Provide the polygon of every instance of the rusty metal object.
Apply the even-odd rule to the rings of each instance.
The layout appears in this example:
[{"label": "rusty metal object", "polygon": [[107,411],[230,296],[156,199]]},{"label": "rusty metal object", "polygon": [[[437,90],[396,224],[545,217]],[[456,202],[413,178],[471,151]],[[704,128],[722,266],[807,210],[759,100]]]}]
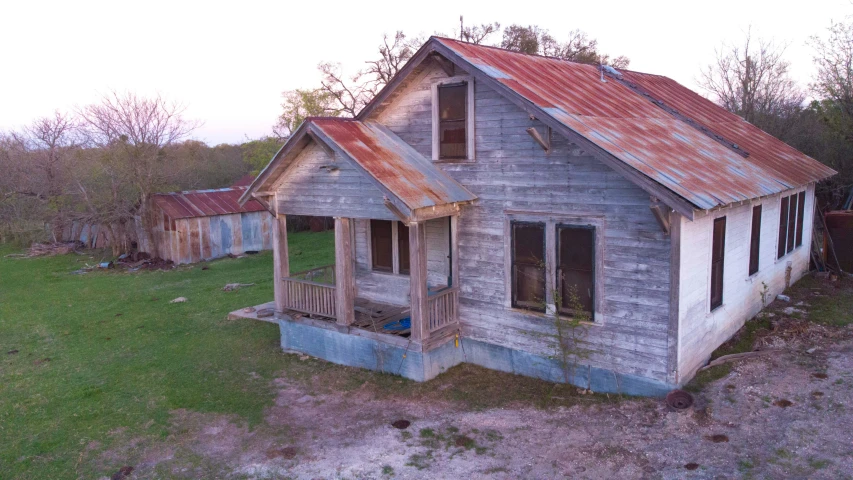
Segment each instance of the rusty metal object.
[{"label": "rusty metal object", "polygon": [[681,390],[674,390],[666,395],[666,402],[669,407],[676,410],[686,410],[693,406],[694,402],[693,396],[688,392]]},{"label": "rusty metal object", "polygon": [[152,200],[166,215],[172,219],[190,218],[217,215],[223,215],[237,213],[244,213],[264,211],[265,209],[260,203],[254,200],[250,200],[242,207],[238,202],[239,197],[246,191],[248,187],[231,187],[222,189],[200,190],[152,194]]},{"label": "rusty metal object", "polygon": [[414,209],[475,200],[475,196],[387,128],[376,123],[340,118],[310,117],[305,121],[310,123],[310,128],[317,136],[341,150],[409,208]]},{"label": "rusty metal object", "polygon": [[433,38],[435,42],[448,49],[482,74],[507,87],[545,114],[586,138],[602,149],[688,201],[701,210],[777,193],[832,176],[834,171],[667,77],[620,70],[621,80],[604,78],[597,67],[547,57],[521,54],[497,48],[475,45],[444,38]]}]

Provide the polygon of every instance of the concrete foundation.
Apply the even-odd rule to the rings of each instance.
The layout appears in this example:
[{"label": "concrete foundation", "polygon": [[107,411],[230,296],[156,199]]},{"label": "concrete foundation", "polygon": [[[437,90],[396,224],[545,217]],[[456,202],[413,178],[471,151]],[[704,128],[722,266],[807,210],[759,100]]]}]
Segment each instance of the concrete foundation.
[{"label": "concrete foundation", "polygon": [[377,333],[350,327],[342,327],[333,323],[304,318],[294,319],[286,315],[278,318],[281,332],[281,343],[284,351],[307,354],[334,363],[393,374],[417,381],[426,381],[463,362],[471,363],[490,369],[537,378],[556,383],[564,383],[568,375],[569,383],[601,393],[617,393],[642,396],[663,396],[676,386],[634,375],[628,375],[585,365],[574,367],[567,375],[558,360],[479,341],[461,338],[458,347],[453,336],[445,343],[426,352],[421,350],[421,346],[401,337]]}]

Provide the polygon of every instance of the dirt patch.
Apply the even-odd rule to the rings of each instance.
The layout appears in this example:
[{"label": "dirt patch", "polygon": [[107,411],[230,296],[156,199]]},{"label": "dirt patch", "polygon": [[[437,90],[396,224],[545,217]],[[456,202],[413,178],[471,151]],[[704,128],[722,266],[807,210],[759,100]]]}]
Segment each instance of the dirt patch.
[{"label": "dirt patch", "polygon": [[[677,412],[662,399],[625,398],[618,401],[597,395],[584,395],[583,400],[561,406],[518,395],[502,405],[472,399],[484,371],[470,369],[415,386],[424,394],[409,397],[396,387],[404,381],[386,375],[352,385],[352,370],[333,367],[304,380],[286,371],[273,383],[277,393],[261,424],[250,428],[238,417],[178,410],[172,412],[170,432],[166,440],[142,440],[131,437],[101,458],[107,476],[126,463],[134,466],[133,478],[283,478],[448,478],[452,477],[497,478],[840,478],[853,470],[853,358],[853,328],[810,324],[770,309],[774,316],[764,332],[750,339],[780,348],[778,353],[741,360],[719,367],[724,373],[693,394],[694,403]],[[504,384],[517,389],[534,386],[506,375]],[[490,397],[504,393],[487,385]]]}]

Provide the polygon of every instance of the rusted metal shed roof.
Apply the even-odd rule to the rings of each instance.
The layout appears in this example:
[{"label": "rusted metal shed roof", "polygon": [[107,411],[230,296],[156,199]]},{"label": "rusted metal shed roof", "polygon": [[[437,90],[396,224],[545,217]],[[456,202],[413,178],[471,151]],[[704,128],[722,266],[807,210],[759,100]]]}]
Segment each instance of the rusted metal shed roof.
[{"label": "rusted metal shed roof", "polygon": [[604,82],[599,67],[552,58],[530,55],[443,38],[433,37],[430,41],[438,43],[479,73],[515,92],[541,112],[589,140],[597,146],[699,208],[706,209],[776,193],[829,177],[836,172],[669,78],[627,71],[607,75]]},{"label": "rusted metal shed roof", "polygon": [[308,118],[309,129],[322,140],[332,146],[336,146],[390,192],[412,210],[420,208],[471,201],[476,197],[391,131],[375,122],[365,122],[352,119],[336,118]]},{"label": "rusted metal shed roof", "polygon": [[199,190],[152,194],[152,202],[172,219],[188,218],[265,211],[264,207],[258,201],[250,200],[242,206],[237,202],[242,195],[249,187],[232,187],[220,189]]}]

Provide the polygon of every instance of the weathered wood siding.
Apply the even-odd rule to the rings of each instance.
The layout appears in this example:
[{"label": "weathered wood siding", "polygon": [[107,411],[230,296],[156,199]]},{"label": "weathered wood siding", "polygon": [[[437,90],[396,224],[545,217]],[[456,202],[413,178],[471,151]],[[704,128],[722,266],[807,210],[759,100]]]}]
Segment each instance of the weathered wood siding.
[{"label": "weathered wood siding", "polygon": [[[593,351],[584,364],[666,381],[671,378],[667,371],[668,350],[670,241],[649,211],[649,194],[554,133],[551,152],[547,153],[524,131],[529,127],[544,128],[514,104],[480,83],[475,85],[476,161],[440,164],[441,168],[480,198],[474,205],[464,207],[459,222],[460,266],[460,319],[466,337],[547,356],[556,352],[552,317],[510,308],[507,293],[507,211],[540,212],[543,218],[549,215],[605,218],[596,235],[604,235],[603,260],[603,292],[603,311],[598,323],[587,328],[587,338]],[[439,68],[429,68],[376,117],[428,158],[431,151],[431,80],[445,75]]]},{"label": "weathered wood siding", "polygon": [[[681,246],[679,320],[679,382],[688,380],[718,346],[723,343],[763,308],[761,294],[766,283],[768,289],[767,302],[771,301],[785,289],[786,270],[790,265],[792,284],[808,271],[814,207],[814,185],[806,189],[806,200],[803,227],[803,245],[780,259],[776,259],[780,214],[780,197],[804,190],[799,189],[736,206],[725,208],[691,222],[682,219]],[[723,305],[710,312],[710,275],[713,220],[726,216],[726,227],[723,284]],[[749,255],[752,215],[752,207],[762,205],[759,257],[759,272],[749,277]]]},{"label": "weathered wood siding", "polygon": [[272,237],[271,230],[274,219],[267,211],[256,212],[178,219],[174,221],[174,230],[164,228],[164,221],[162,212],[154,217],[158,219],[151,231],[156,247],[155,255],[178,264],[191,263],[223,257],[229,254],[239,255],[249,251],[272,250]]},{"label": "weathered wood siding", "polygon": [[[395,274],[372,271],[369,251],[370,247],[369,226],[369,220],[355,220],[354,232],[355,240],[355,248],[356,280],[357,296],[380,302],[398,305],[409,305],[410,285],[409,276],[405,274]],[[449,253],[449,240],[448,217],[426,221],[427,253],[427,280],[429,286],[446,285],[449,269],[448,257]]]},{"label": "weathered wood siding", "polygon": [[[375,184],[352,163],[336,155],[336,160],[329,156],[324,149],[312,141],[295,159],[283,174],[277,188],[278,208],[280,213],[289,215],[329,216],[353,218],[367,218],[396,220],[395,216],[384,204],[384,195]],[[330,172],[319,167],[334,165],[338,170]]]}]

